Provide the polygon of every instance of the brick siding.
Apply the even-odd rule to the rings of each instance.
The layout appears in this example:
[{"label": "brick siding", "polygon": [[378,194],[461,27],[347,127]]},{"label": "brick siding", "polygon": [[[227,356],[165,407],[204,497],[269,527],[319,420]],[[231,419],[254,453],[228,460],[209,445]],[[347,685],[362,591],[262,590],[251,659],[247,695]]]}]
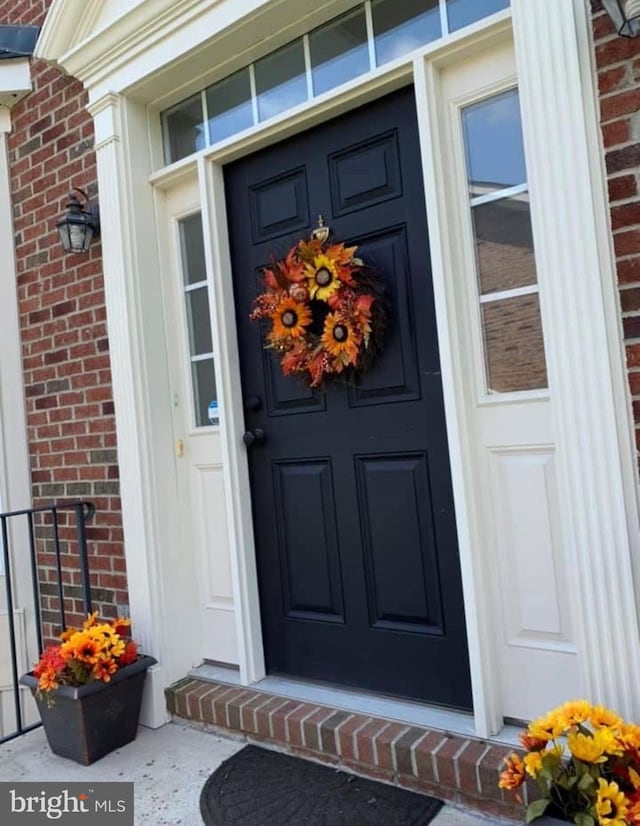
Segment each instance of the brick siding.
[{"label": "brick siding", "polygon": [[[31,60],[33,92],[13,108],[9,151],[30,463],[34,505],[88,498],[96,504],[96,515],[87,527],[94,600],[102,615],[111,616],[128,602],[119,493],[117,453],[100,243],[95,241],[88,256],[64,254],[54,225],[63,212],[71,186],[79,186],[95,197],[97,193],[93,122],[86,110],[86,96],[80,83],[40,61]],[[49,529],[38,527],[42,598],[47,637],[56,632],[57,621],[52,548]],[[63,542],[64,579],[70,584],[68,610],[77,615],[68,619],[77,623],[82,607],[74,544],[75,529],[62,517],[60,535]],[[0,24],[42,25],[50,0],[0,0]]]},{"label": "brick siding", "polygon": [[591,0],[593,15],[593,33],[600,99],[600,114],[608,187],[611,223],[616,260],[623,333],[626,351],[629,386],[632,399],[636,438],[636,446],[640,448],[640,38],[625,38],[617,35],[608,16],[596,0]]}]

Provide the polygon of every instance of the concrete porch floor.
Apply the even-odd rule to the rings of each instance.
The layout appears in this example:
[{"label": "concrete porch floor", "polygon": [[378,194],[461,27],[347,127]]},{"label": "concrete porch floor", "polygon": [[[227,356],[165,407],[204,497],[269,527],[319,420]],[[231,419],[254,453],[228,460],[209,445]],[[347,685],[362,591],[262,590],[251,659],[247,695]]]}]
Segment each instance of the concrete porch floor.
[{"label": "concrete porch floor", "polygon": [[[141,727],[135,741],[87,767],[53,755],[48,748],[43,729],[38,729],[15,740],[0,746],[0,781],[108,781],[125,780],[134,782],[136,826],[195,826],[202,823],[199,811],[199,794],[206,779],[223,761],[245,745],[242,740],[223,737],[190,725],[172,722],[156,730]],[[433,826],[511,826],[512,821],[491,818],[446,805],[432,822]],[[279,824],[276,826],[297,826],[297,824]]]}]

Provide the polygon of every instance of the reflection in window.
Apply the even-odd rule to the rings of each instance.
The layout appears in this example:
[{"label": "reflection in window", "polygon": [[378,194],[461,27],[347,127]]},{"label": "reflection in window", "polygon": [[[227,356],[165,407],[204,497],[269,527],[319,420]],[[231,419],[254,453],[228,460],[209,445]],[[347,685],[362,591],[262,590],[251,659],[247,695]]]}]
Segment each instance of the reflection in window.
[{"label": "reflection in window", "polygon": [[504,9],[510,5],[510,0],[447,0],[447,7],[449,31],[453,32],[463,27]]},{"label": "reflection in window", "polygon": [[209,129],[209,143],[214,143],[253,125],[253,111],[250,82],[249,69],[247,68],[217,83],[207,90],[207,110]]},{"label": "reflection in window", "polygon": [[214,356],[213,351],[209,294],[209,288],[206,277],[201,213],[196,213],[179,221],[179,227],[183,281],[184,308],[189,344],[189,361],[188,370],[190,374],[195,427],[209,426],[208,412],[209,404],[217,399]]},{"label": "reflection in window", "polygon": [[164,113],[163,118],[167,140],[165,144],[166,162],[173,162],[200,150],[206,146],[201,94],[198,94]]},{"label": "reflection in window", "polygon": [[314,95],[320,94],[368,71],[370,67],[365,15],[364,8],[359,8],[311,32],[309,37]]},{"label": "reflection in window", "polygon": [[442,33],[439,3],[438,0],[373,0],[372,9],[377,64],[381,65],[402,56],[415,49],[440,37]]},{"label": "reflection in window", "polygon": [[481,304],[488,387],[490,393],[507,393],[547,387],[546,365],[538,294],[531,294]]},{"label": "reflection in window", "polygon": [[515,196],[492,201],[473,207],[472,212],[479,278],[480,295],[536,284],[537,277],[535,265],[528,193],[526,192]]},{"label": "reflection in window", "polygon": [[303,43],[300,39],[274,53],[263,58],[255,63],[255,72],[259,119],[266,120],[306,100],[308,95]]},{"label": "reflection in window", "polygon": [[515,89],[462,108],[462,121],[472,224],[475,245],[478,298],[480,309],[485,366],[486,387],[489,393],[508,393],[539,389],[547,386],[547,378],[530,212],[518,95]]},{"label": "reflection in window", "polygon": [[513,89],[463,109],[463,122],[469,179],[471,194],[475,196],[504,187],[526,183],[526,173],[520,114],[518,89]]}]

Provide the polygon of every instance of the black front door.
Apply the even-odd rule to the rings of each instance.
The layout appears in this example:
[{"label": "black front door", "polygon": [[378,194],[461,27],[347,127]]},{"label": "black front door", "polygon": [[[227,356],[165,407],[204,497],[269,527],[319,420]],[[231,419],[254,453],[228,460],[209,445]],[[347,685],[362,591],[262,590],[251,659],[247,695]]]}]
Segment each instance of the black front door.
[{"label": "black front door", "polygon": [[[267,438],[248,449],[265,652],[268,671],[339,683],[469,709],[471,697],[462,594],[443,402],[415,104],[409,87],[228,166],[225,175],[246,429],[262,428]],[[358,245],[358,254],[385,280],[390,318],[381,357],[358,382],[336,382],[323,392],[309,390],[298,377],[284,377],[274,356],[262,346],[265,327],[249,320],[252,303],[261,286],[261,268],[284,255],[300,238],[307,238],[321,213],[332,230],[331,241]]]}]

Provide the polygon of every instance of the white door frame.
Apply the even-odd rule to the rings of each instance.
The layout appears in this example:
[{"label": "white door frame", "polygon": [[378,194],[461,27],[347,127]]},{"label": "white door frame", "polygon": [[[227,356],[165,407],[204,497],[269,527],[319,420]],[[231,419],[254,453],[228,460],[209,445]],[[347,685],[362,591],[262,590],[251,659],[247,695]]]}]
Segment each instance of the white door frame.
[{"label": "white door frame", "polygon": [[[559,400],[555,422],[560,472],[559,499],[564,518],[562,536],[576,581],[567,596],[573,611],[578,648],[584,653],[583,691],[634,719],[640,710],[634,687],[640,682],[640,657],[632,559],[638,540],[629,404],[625,382],[597,120],[587,9],[583,1],[511,0],[538,264],[550,381]],[[246,455],[241,445],[242,414],[233,310],[221,164],[341,112],[406,82],[413,74],[420,116],[429,123],[435,113],[425,101],[437,98],[437,74],[443,65],[510,35],[511,21],[507,14],[487,26],[480,24],[462,35],[426,47],[410,62],[400,62],[341,92],[304,106],[240,140],[201,153],[153,175],[148,139],[159,131],[146,121],[144,107],[120,95],[89,92],[96,128],[99,185],[104,224],[104,263],[123,492],[123,505],[132,612],[154,652],[165,658],[165,677],[173,676],[189,655],[170,635],[178,600],[163,585],[164,503],[169,444],[157,452],[167,432],[165,416],[151,422],[148,405],[161,401],[166,381],[150,351],[158,335],[139,292],[159,262],[147,242],[162,227],[151,227],[133,211],[154,205],[148,182],[158,189],[170,187],[172,179],[198,172],[210,252],[207,265],[220,293],[214,309],[216,345],[222,374],[223,438],[231,542],[238,550],[234,571],[234,595],[237,607],[242,681],[249,684],[264,673],[250,511]],[[471,563],[473,498],[464,477],[465,443],[463,409],[450,379],[457,366],[455,353],[446,343],[450,312],[442,286],[447,273],[440,225],[447,221],[438,194],[437,145],[423,148],[430,234],[443,361],[444,387],[460,541],[477,734],[485,737],[501,728],[500,700],[490,680],[493,612]],[[548,153],[549,124],[563,123],[563,131],[554,130],[554,153]],[[616,645],[611,645],[611,627],[600,620],[606,610],[616,630]],[[162,680],[155,688],[155,710],[160,715]]]}]

